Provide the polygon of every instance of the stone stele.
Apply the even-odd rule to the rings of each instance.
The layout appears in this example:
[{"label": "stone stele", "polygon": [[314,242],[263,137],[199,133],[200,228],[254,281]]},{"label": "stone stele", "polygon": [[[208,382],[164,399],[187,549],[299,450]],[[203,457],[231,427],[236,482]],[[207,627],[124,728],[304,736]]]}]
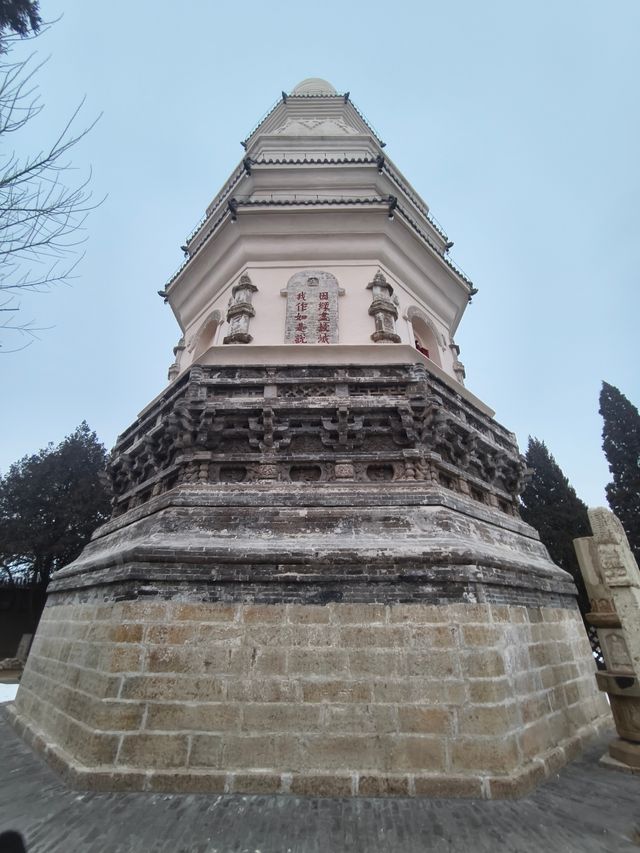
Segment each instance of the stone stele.
[{"label": "stone stele", "polygon": [[210,205],[200,226],[186,241],[184,263],[162,292],[182,327],[168,385],[120,437],[112,454],[113,518],[99,529],[78,559],[56,574],[11,715],[17,729],[74,785],[98,789],[358,795],[511,796],[520,795],[571,758],[610,716],[593,680],[594,664],[570,577],[552,563],[536,532],[517,515],[525,465],[512,435],[462,383],[465,373],[453,335],[475,289],[449,258],[450,242],[347,95],[321,80],[307,80],[283,98],[244,142],[244,158]]},{"label": "stone stele", "polygon": [[596,627],[606,669],[597,673],[596,677],[599,688],[607,693],[619,737],[609,745],[609,756],[616,762],[620,762],[633,772],[640,773],[640,572],[619,519],[605,507],[588,510],[593,536],[574,540],[575,547],[592,608],[587,617],[590,624]]}]

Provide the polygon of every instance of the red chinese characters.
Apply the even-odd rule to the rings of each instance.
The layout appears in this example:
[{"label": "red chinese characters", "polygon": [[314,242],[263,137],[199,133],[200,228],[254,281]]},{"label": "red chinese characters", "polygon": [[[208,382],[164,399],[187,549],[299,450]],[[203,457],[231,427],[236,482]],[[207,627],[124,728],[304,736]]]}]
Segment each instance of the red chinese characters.
[{"label": "red chinese characters", "polygon": [[318,319],[317,342],[324,344],[329,344],[330,340],[329,336],[330,332],[330,314],[329,316],[330,306],[329,295],[328,291],[320,291],[318,299]]},{"label": "red chinese characters", "polygon": [[330,292],[320,290],[314,287],[310,287],[303,290],[295,290],[289,297],[290,301],[288,306],[289,340],[296,344],[332,344],[332,318]]},{"label": "red chinese characters", "polygon": [[307,322],[308,317],[307,313],[308,307],[306,292],[302,291],[296,294],[296,299],[295,330],[294,343],[299,344],[303,344],[308,342],[307,337]]}]

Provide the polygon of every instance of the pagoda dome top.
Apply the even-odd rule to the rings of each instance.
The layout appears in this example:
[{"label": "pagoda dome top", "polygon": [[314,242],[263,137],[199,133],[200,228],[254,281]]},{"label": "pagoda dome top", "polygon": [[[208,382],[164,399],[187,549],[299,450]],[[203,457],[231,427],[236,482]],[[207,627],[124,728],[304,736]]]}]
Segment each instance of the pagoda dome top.
[{"label": "pagoda dome top", "polygon": [[320,78],[307,78],[299,83],[292,91],[290,95],[313,96],[334,96],[338,94],[335,88],[328,82]]}]

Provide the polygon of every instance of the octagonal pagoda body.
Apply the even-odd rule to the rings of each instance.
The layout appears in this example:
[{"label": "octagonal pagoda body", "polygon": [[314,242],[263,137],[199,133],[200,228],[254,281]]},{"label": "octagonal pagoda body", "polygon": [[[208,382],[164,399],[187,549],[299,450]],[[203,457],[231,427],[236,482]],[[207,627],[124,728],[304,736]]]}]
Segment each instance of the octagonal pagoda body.
[{"label": "octagonal pagoda body", "polygon": [[[166,296],[184,332],[172,377],[196,361],[202,364],[358,363],[414,361],[416,339],[429,353],[431,369],[461,380],[463,373],[453,336],[474,288],[448,259],[449,240],[431,218],[427,206],[384,153],[382,144],[346,96],[336,94],[329,85],[320,81],[314,94],[298,94],[298,89],[278,103],[243,144],[247,155],[206,210],[206,217],[184,245],[186,261],[166,287]],[[341,290],[330,349],[314,335],[297,342],[306,344],[305,350],[294,349],[296,336],[286,335],[286,282],[306,269],[320,269],[336,278]],[[243,273],[258,287],[252,299],[251,348],[244,352],[218,349],[224,342],[230,299]],[[373,297],[369,286],[377,274],[386,278],[397,321],[393,330],[401,347],[383,352],[371,338],[376,325],[369,311]]]},{"label": "octagonal pagoda body", "polygon": [[183,248],[186,260],[162,292],[182,328],[167,387],[120,437],[112,455],[113,518],[100,528],[77,560],[56,574],[12,714],[16,726],[77,785],[108,788],[318,794],[430,794],[493,797],[521,793],[570,757],[609,717],[592,679],[593,662],[569,576],[552,564],[535,531],[516,512],[524,467],[513,436],[493,419],[493,412],[467,389],[453,336],[474,288],[449,259],[450,243],[352,102],[322,80],[307,80],[283,97],[244,143],[245,155]]}]

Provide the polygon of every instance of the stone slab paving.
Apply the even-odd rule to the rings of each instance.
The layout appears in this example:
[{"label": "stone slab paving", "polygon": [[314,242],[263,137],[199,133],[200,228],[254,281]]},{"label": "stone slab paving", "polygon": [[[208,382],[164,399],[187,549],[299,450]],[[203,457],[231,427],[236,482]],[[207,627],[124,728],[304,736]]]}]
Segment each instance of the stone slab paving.
[{"label": "stone slab paving", "polygon": [[0,712],[0,830],[15,829],[25,834],[29,853],[228,853],[338,853],[342,851],[421,853],[534,853],[620,853],[640,851],[640,778],[600,767],[597,762],[605,749],[606,739],[524,799],[509,801],[446,800],[389,798],[321,799],[288,796],[190,795],[95,793],[72,791],[17,737]]}]

